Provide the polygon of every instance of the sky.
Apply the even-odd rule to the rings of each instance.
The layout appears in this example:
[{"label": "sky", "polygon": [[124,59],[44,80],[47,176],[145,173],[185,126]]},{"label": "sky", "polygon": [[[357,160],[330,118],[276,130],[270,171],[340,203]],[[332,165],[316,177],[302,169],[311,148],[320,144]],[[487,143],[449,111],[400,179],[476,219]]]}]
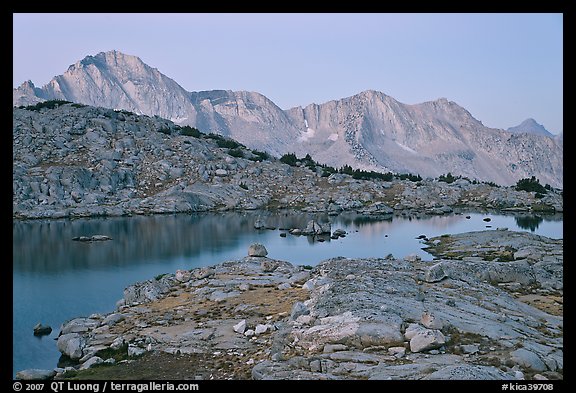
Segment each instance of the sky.
[{"label": "sky", "polygon": [[318,13],[252,14],[93,14],[27,14],[13,14],[13,88],[30,79],[37,86],[42,86],[86,56],[114,49],[140,58],[146,63],[174,80],[188,91],[223,89],[255,91],[265,95],[283,109],[344,98],[368,90],[380,91],[405,104],[415,104],[444,97],[462,106],[486,126],[505,129],[519,124],[527,118],[533,118],[555,135],[563,131],[563,13],[405,14]]}]

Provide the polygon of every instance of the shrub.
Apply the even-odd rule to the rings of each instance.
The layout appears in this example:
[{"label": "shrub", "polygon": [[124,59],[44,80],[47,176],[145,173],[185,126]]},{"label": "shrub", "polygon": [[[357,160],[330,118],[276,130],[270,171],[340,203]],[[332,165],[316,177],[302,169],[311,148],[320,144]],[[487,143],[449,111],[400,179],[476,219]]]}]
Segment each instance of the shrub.
[{"label": "shrub", "polygon": [[223,148],[235,149],[239,147],[240,147],[244,146],[238,142],[235,141],[230,139],[223,139],[225,138],[216,140],[218,147]]},{"label": "shrub", "polygon": [[242,158],[244,157],[244,153],[241,149],[237,148],[233,149],[229,149],[228,154],[233,157]]},{"label": "shrub", "polygon": [[34,105],[30,105],[23,108],[28,110],[35,111],[40,111],[40,109],[44,108],[53,109],[61,105],[68,104],[72,103],[70,101],[62,100],[50,100],[48,101],[40,102]]},{"label": "shrub", "polygon": [[249,189],[247,185],[245,183],[241,182],[239,185],[240,187],[246,190],[247,190]]},{"label": "shrub", "polygon": [[281,162],[287,164],[291,166],[296,166],[298,161],[298,160],[295,154],[293,153],[286,153],[288,154],[284,154],[280,159]]},{"label": "shrub", "polygon": [[524,178],[519,180],[516,185],[516,191],[524,191],[531,192],[533,191],[540,194],[546,194],[548,190],[540,184],[539,180],[534,176],[530,178]]},{"label": "shrub", "polygon": [[250,160],[255,161],[260,161],[267,160],[270,158],[269,153],[256,150],[252,150],[252,154],[256,156],[257,157],[251,157]]},{"label": "shrub", "polygon": [[453,176],[449,171],[446,175],[441,175],[438,177],[438,181],[445,182],[449,184],[454,182],[457,178]]},{"label": "shrub", "polygon": [[196,138],[200,138],[201,134],[201,132],[197,129],[193,127],[186,125],[180,129],[180,134],[184,136],[188,136]]}]

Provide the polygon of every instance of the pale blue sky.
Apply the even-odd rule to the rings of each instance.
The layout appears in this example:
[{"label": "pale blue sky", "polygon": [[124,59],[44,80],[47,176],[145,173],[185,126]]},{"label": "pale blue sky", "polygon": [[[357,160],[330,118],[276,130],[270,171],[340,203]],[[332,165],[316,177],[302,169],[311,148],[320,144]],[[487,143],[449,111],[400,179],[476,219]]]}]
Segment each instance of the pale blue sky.
[{"label": "pale blue sky", "polygon": [[369,89],[381,91],[404,103],[413,104],[444,97],[461,105],[486,126],[500,128],[515,126],[530,116],[556,134],[563,130],[563,14],[299,14],[13,14],[13,87],[29,79],[40,87],[85,56],[114,49],[136,56],[173,79],[188,91],[220,89],[257,91],[265,95],[283,109],[347,97]]}]

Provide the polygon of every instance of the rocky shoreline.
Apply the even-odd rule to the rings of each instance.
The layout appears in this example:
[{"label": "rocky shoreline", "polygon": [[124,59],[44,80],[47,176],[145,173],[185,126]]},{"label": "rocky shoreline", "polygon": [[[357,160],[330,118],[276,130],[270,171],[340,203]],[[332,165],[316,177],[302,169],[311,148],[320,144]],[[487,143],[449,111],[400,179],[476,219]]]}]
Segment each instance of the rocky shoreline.
[{"label": "rocky shoreline", "polygon": [[122,216],[205,211],[272,209],[295,209],[306,212],[322,212],[335,215],[345,211],[371,215],[392,214],[446,214],[457,208],[536,212],[563,212],[563,198],[560,190],[552,190],[543,195],[461,178],[449,183],[433,179],[425,179],[416,182],[398,178],[388,181],[355,179],[349,174],[324,172],[321,166],[287,165],[275,158],[212,134],[191,133],[169,121],[158,117],[139,116],[128,112],[70,104],[51,109],[45,108],[38,111],[14,108],[13,115],[13,219],[70,218],[104,216]]},{"label": "rocky shoreline", "polygon": [[[379,379],[478,379],[525,380],[563,379],[563,242],[529,233],[501,229],[442,236],[425,241],[436,260],[424,261],[416,256],[360,259],[334,258],[323,261],[311,269],[268,258],[263,245],[251,247],[250,256],[209,267],[178,271],[128,286],[114,313],[73,319],[62,325],[57,346],[71,366],[39,371],[33,378],[154,379]],[[17,373],[17,378],[28,379],[34,370]]]}]

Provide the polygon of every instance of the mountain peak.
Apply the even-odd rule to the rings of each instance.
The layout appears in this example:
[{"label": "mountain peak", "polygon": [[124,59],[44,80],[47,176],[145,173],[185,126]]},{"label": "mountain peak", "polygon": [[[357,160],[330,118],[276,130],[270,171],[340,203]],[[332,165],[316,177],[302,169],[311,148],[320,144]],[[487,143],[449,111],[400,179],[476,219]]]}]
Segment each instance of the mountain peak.
[{"label": "mountain peak", "polygon": [[508,128],[507,131],[515,133],[528,133],[552,137],[554,136],[542,125],[532,118],[528,118],[518,125],[517,126]]},{"label": "mountain peak", "polygon": [[119,67],[127,67],[131,68],[138,67],[144,67],[145,63],[140,58],[136,56],[124,54],[125,53],[115,50],[110,50],[112,51],[100,52],[94,56],[88,55],[81,60],[70,66],[67,71],[72,72],[78,69],[82,69],[88,66],[93,65],[99,68],[112,67],[110,66]]}]

